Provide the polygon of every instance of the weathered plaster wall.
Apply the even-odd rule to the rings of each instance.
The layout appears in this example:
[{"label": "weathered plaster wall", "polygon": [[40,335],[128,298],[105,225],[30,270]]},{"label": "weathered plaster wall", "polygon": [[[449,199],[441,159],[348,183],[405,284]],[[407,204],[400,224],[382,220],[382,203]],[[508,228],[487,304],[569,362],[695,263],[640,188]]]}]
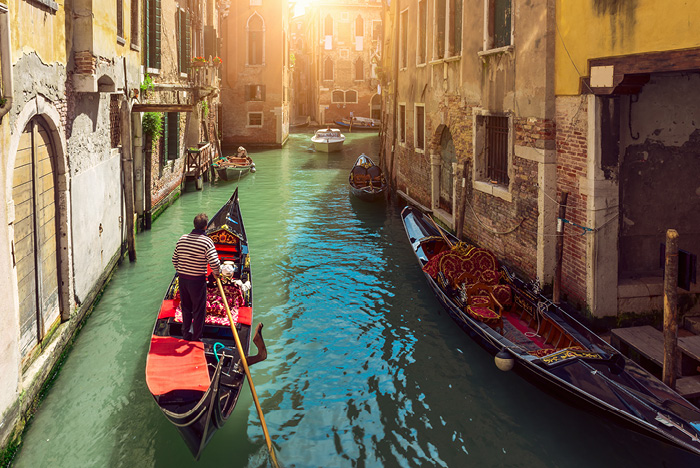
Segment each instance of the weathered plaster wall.
[{"label": "weathered plaster wall", "polygon": [[627,274],[640,273],[663,274],[659,262],[659,245],[664,242],[667,228],[679,231],[679,247],[700,255],[700,73],[683,74],[654,75],[638,96],[638,102],[627,101],[622,105],[630,111],[631,121],[621,130],[621,153],[623,158],[620,169],[621,204],[620,261],[621,271]]},{"label": "weathered plaster wall", "polygon": [[700,26],[700,2],[681,0],[669,0],[662,2],[654,0],[605,0],[583,1],[556,0],[556,12],[558,29],[556,53],[556,95],[571,95],[580,93],[580,76],[589,76],[588,59],[657,51],[692,48],[700,46],[700,35],[696,34]]}]

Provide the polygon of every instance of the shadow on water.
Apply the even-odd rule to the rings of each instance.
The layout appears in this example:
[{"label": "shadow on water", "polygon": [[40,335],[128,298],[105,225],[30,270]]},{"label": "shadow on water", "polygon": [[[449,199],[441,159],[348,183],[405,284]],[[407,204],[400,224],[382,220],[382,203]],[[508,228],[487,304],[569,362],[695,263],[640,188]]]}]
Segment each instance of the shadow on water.
[{"label": "shadow on water", "polygon": [[[386,202],[365,203],[349,195],[347,176],[360,151],[373,157],[379,148],[376,134],[350,134],[342,152],[327,154],[307,151],[310,132],[292,135],[285,149],[249,151],[258,169],[240,180],[240,202],[250,244],[254,286],[255,322],[264,322],[269,358],[251,369],[279,460],[285,467],[464,467],[691,466],[692,458],[548,396],[514,374],[498,371],[491,357],[468,338],[440,307],[417,265],[399,218],[401,206]],[[144,371],[148,341],[160,301],[173,274],[170,257],[176,239],[191,228],[192,217],[199,212],[213,213],[228,199],[236,183],[215,181],[200,192],[187,192],[157,220],[150,232],[138,235],[136,264],[122,264],[80,335],[57,381],[33,422],[15,465],[21,467],[52,466],[161,466],[166,467],[209,466],[268,467],[267,451],[249,390],[245,389],[227,425],[216,433],[199,462],[194,461],[174,428],[162,416],[146,389]]]}]

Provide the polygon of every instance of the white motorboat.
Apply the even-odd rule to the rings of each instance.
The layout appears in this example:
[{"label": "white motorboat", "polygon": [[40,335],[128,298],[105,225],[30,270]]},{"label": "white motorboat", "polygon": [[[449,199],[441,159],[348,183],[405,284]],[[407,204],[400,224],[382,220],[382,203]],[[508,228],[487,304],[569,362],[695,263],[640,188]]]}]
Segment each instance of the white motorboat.
[{"label": "white motorboat", "polygon": [[328,127],[328,128],[317,130],[311,140],[316,151],[327,152],[333,152],[341,150],[346,137],[337,129]]}]

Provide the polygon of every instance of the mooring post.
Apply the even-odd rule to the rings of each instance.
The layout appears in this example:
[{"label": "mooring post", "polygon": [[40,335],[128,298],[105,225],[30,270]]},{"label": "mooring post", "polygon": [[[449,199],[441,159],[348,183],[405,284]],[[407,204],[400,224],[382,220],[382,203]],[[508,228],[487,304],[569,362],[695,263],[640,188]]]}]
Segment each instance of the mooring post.
[{"label": "mooring post", "polygon": [[676,374],[675,370],[678,368],[677,355],[677,340],[678,330],[677,307],[678,293],[677,295],[678,273],[678,234],[676,230],[668,229],[666,235],[665,258],[664,287],[664,314],[663,329],[664,341],[663,382],[671,388],[675,390]]},{"label": "mooring post", "polygon": [[566,206],[568,198],[568,191],[562,191],[561,196],[561,200],[559,204],[559,212],[557,220],[557,233],[555,255],[556,257],[555,272],[553,284],[553,295],[552,299],[553,303],[558,305],[560,302],[561,280],[562,272],[564,234],[564,222],[566,214]]}]

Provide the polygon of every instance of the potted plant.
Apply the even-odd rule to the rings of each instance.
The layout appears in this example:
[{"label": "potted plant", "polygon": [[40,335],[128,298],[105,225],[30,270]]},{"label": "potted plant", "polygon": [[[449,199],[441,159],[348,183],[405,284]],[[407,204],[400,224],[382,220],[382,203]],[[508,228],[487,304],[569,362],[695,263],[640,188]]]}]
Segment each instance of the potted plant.
[{"label": "potted plant", "polygon": [[207,62],[205,58],[201,56],[197,57],[192,58],[191,66],[195,68],[205,66]]},{"label": "potted plant", "polygon": [[222,59],[219,57],[217,56],[212,59],[212,64],[217,67],[221,66],[222,62]]}]

